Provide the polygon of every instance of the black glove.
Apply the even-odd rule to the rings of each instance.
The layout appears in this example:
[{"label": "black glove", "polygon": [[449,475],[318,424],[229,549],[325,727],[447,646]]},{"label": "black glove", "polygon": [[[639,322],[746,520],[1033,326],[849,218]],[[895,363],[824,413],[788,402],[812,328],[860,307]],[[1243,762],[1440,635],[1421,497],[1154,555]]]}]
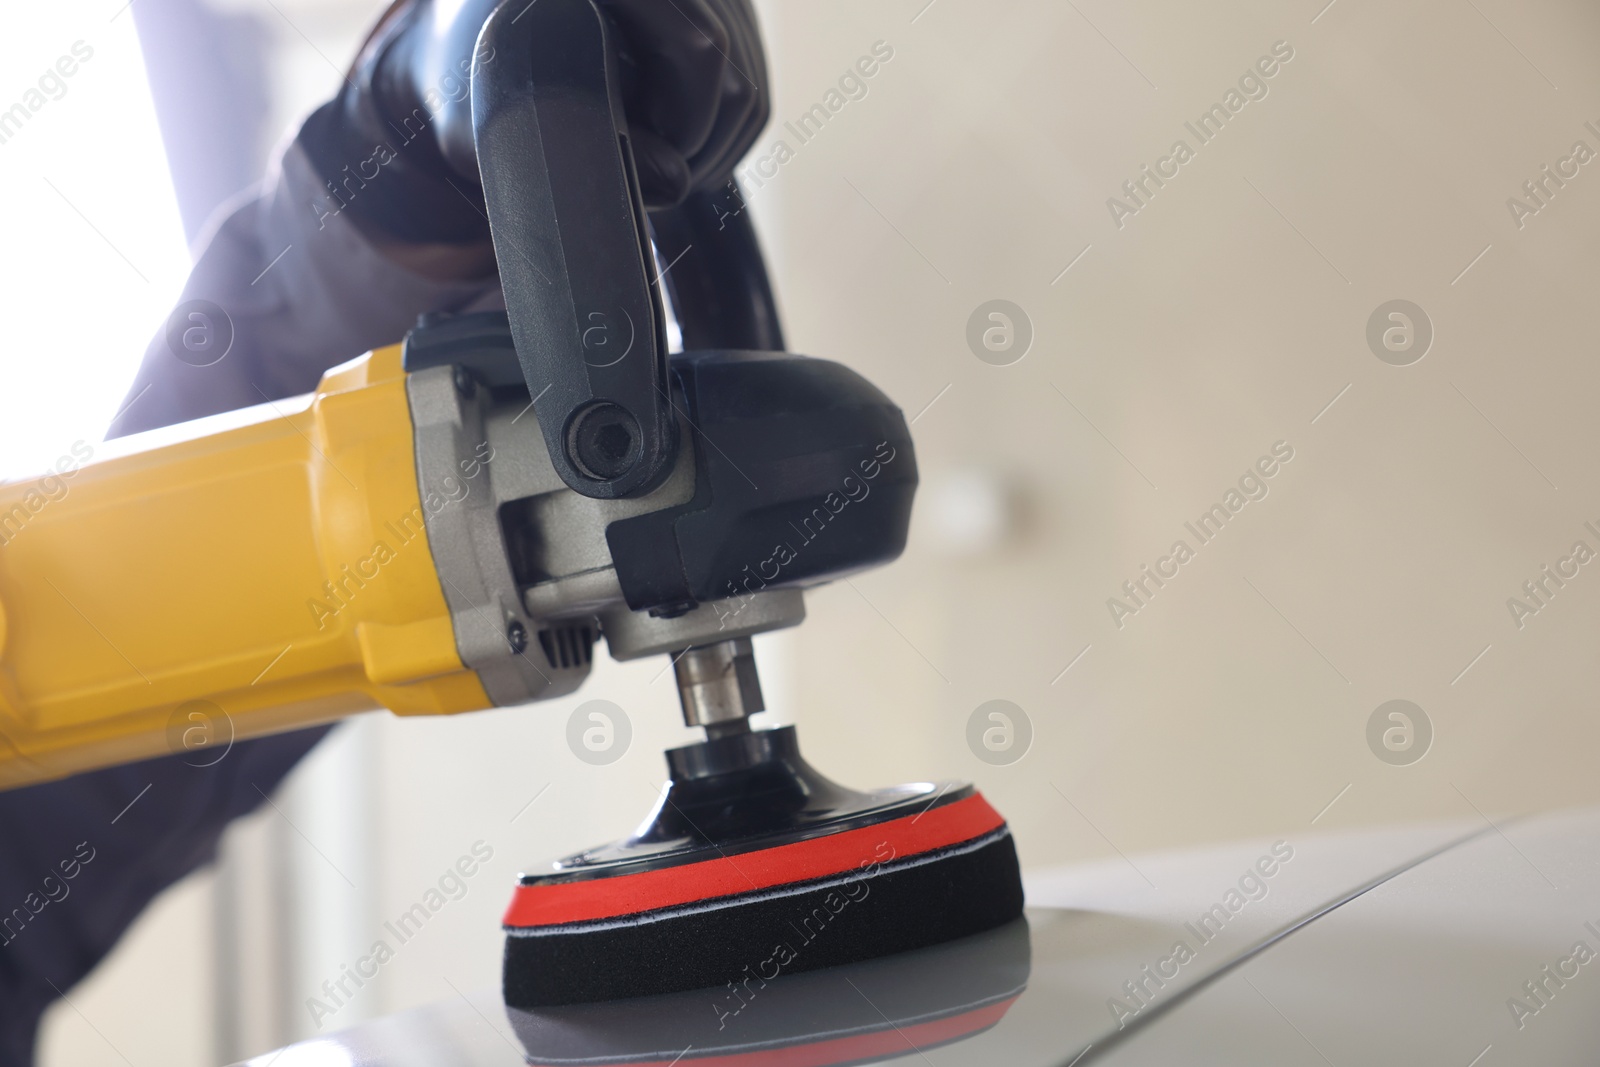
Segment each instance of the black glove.
[{"label": "black glove", "polygon": [[[528,4],[531,0],[466,0],[445,20],[434,0],[398,0],[380,21],[363,48],[339,96],[309,117],[299,139],[330,186],[328,200],[315,208],[321,215],[348,212],[365,231],[405,243],[467,245],[489,241],[475,153],[469,88],[473,62],[492,63],[495,57],[473,55],[483,21],[501,4]],[[650,210],[677,206],[688,194],[722,186],[770,116],[766,63],[751,0],[595,0],[617,28],[625,108],[643,199]]]}]

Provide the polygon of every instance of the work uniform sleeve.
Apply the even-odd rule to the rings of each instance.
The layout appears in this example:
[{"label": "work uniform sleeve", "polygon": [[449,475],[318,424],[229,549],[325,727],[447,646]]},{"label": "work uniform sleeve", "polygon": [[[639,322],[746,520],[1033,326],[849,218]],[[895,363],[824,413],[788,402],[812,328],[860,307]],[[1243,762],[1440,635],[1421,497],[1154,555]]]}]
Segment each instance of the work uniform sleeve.
[{"label": "work uniform sleeve", "polygon": [[497,278],[450,283],[422,276],[389,258],[367,240],[345,207],[369,189],[362,172],[375,184],[391,177],[380,170],[350,170],[336,188],[321,179],[298,141],[291,143],[262,187],[220,212],[167,325],[150,343],[136,378],[108,435],[114,437],[310,392],[325,370],[380,346],[398,342],[423,312],[472,310],[499,305]]},{"label": "work uniform sleeve", "polygon": [[[220,212],[178,303],[209,317],[204,320],[181,319],[176,341],[163,332],[151,344],[109,436],[119,436],[313,390],[323,371],[380,345],[399,341],[421,312],[498,306],[497,282],[441,283],[417,275],[385,257],[363,238],[295,142],[258,190]],[[100,962],[154,897],[213,857],[228,822],[257,808],[329,728],[323,727],[238,743],[215,766],[193,767],[172,756],[0,793],[0,1067],[31,1065],[39,1017],[56,997],[66,994]],[[222,327],[232,333],[224,352],[207,348]]]}]

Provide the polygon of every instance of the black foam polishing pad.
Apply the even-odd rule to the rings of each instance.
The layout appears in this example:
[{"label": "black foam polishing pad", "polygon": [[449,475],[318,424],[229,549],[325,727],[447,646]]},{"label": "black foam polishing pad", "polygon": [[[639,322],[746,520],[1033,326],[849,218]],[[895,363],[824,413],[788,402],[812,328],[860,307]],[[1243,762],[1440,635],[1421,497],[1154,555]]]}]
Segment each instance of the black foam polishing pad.
[{"label": "black foam polishing pad", "polygon": [[709,841],[649,859],[582,865],[550,875],[524,876],[505,916],[504,998],[509,1006],[523,1008],[611,1000],[759,980],[913,950],[998,927],[1020,916],[1024,901],[1013,839],[1003,818],[969,785],[921,785],[870,796],[874,803],[841,806],[834,819],[808,820],[801,830],[766,840]]}]

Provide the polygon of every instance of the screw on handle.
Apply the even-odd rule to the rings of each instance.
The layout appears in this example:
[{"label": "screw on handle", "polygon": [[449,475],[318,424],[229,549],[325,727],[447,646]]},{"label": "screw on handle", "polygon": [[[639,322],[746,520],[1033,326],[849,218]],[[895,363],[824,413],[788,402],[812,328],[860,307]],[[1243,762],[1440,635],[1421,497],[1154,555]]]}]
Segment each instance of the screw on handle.
[{"label": "screw on handle", "polygon": [[609,24],[592,0],[540,0],[502,4],[485,23],[477,43],[478,62],[472,81],[472,105],[477,156],[513,339],[553,466],[568,486],[589,497],[614,498],[642,494],[660,483],[672,466],[677,431],[667,391],[664,321],[661,300],[651,280],[652,253],[623,111]]}]

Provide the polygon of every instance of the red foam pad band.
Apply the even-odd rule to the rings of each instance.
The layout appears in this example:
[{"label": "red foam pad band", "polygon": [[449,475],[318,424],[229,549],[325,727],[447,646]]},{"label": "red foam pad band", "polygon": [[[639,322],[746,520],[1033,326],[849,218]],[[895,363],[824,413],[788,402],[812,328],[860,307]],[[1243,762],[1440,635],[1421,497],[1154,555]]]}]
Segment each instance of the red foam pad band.
[{"label": "red foam pad band", "polygon": [[575,881],[518,886],[502,922],[507,927],[537,927],[614,918],[815,880],[906,858],[976,839],[1005,825],[1002,818],[979,793],[970,797],[886,822],[769,848],[639,873]]}]

